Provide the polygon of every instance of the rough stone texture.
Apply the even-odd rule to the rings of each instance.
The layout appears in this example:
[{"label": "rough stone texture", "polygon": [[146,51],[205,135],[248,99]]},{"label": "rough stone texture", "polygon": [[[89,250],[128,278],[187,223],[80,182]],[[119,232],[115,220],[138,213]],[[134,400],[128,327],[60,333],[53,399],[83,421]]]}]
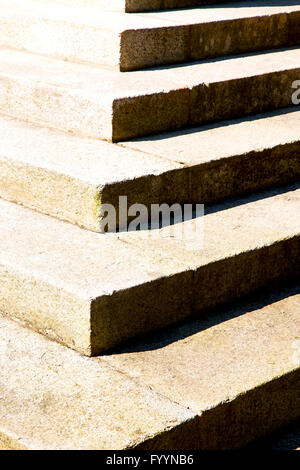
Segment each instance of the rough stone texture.
[{"label": "rough stone texture", "polygon": [[[293,277],[299,279],[300,253],[299,184],[210,207],[204,218],[204,231],[191,241],[195,220],[173,227],[183,230],[188,239],[178,239],[165,227],[159,231],[99,235],[0,199],[0,383],[0,449],[225,449],[244,445],[300,416],[299,287],[290,288],[221,310],[220,305]],[[1,182],[3,196],[94,230],[97,226],[101,202],[113,202],[121,190],[130,195],[130,203],[138,192],[145,199],[151,190],[155,202],[161,201],[163,184],[167,184],[166,197],[200,197],[207,202],[294,179],[299,173],[299,136],[287,127],[299,128],[297,113],[291,111],[247,120],[195,131],[192,146],[187,134],[159,136],[161,145],[158,153],[152,140],[116,145],[84,139],[36,126],[40,124],[94,138],[115,141],[281,108],[291,104],[292,82],[299,79],[300,48],[204,62],[191,65],[124,74],[109,68],[69,63],[9,49],[15,47],[70,60],[116,65],[128,69],[294,44],[299,41],[299,5],[269,5],[263,10],[255,3],[215,8],[197,10],[193,23],[191,11],[129,16],[104,11],[103,2],[76,2],[93,5],[93,9],[46,6],[30,0],[22,5],[28,11],[14,9],[20,1],[0,2],[0,55],[0,111],[13,117],[0,119]],[[100,359],[87,358],[56,343],[62,343],[88,356],[96,355],[123,342],[168,325],[169,331]],[[191,5],[189,1],[129,2],[114,0],[108,7],[118,11]],[[169,326],[195,314],[198,320],[176,327]],[[21,326],[27,326],[57,341],[51,341]],[[201,151],[185,153],[196,145]],[[16,117],[35,124],[14,121]]]},{"label": "rough stone texture", "polygon": [[0,316],[0,350],[1,354],[0,381],[1,400],[0,405],[0,447],[4,449],[152,449],[168,450],[223,449],[242,446],[299,416],[300,361],[295,359],[293,345],[300,333],[299,314],[300,302],[299,289],[295,286],[253,298],[249,301],[216,310],[209,318],[184,324],[140,343],[133,343],[129,349],[123,349],[99,359],[84,358],[77,353],[55,343]]},{"label": "rough stone texture", "polygon": [[[166,56],[167,62],[182,61],[186,58],[182,51],[186,47],[188,26],[169,27],[171,22],[163,20],[113,12],[107,12],[97,9],[70,7],[62,5],[42,4],[35,0],[30,0],[24,3],[23,0],[14,0],[8,4],[6,0],[0,0],[0,44],[6,46],[41,54],[49,55],[69,61],[86,62],[121,68],[123,70],[135,69],[143,65],[152,65],[151,56]],[[137,31],[133,42],[125,33]],[[168,54],[166,50],[166,43],[168,43]],[[141,56],[136,58],[136,53]]]},{"label": "rough stone texture", "polygon": [[72,64],[25,53],[0,49],[0,111],[15,117],[42,123],[71,132],[78,133],[93,137],[117,141],[162,131],[191,126],[217,120],[227,119],[251,113],[261,112],[291,105],[292,90],[291,86],[293,81],[299,79],[300,69],[295,64],[299,63],[300,49],[293,49],[208,62],[171,68],[134,72],[123,74],[102,68],[78,64]]},{"label": "rough stone texture", "polygon": [[296,180],[300,177],[299,159],[300,145],[298,132],[300,117],[300,111],[293,109],[203,128],[194,131],[164,135],[119,145],[72,136],[2,116],[0,118],[0,196],[96,232],[101,231],[101,204],[109,203],[118,209],[120,195],[128,195],[128,207],[135,203],[144,204],[150,209],[150,205],[158,203],[193,202],[206,204],[244,193]]},{"label": "rough stone texture", "polygon": [[[142,342],[137,342],[125,349],[120,349],[111,355],[103,357],[109,364],[136,380],[153,388],[177,403],[182,404],[198,415],[198,448],[203,449],[225,449],[238,447],[277,428],[300,414],[300,354],[296,355],[294,345],[299,344],[300,324],[300,302],[299,285],[293,288],[253,297],[251,301],[216,311],[205,319],[183,324]],[[146,442],[144,447],[149,448]]]},{"label": "rough stone texture", "polygon": [[[247,52],[287,46],[299,43],[299,38],[297,25],[300,20],[299,11],[299,3],[292,1],[287,7],[286,2],[277,2],[261,0],[263,1],[250,1],[189,10],[162,12],[137,16],[168,22],[170,28],[165,27],[166,34],[165,42],[168,55],[169,51],[167,42],[171,36],[172,27],[178,32],[178,38],[176,44],[182,44],[180,55],[176,49],[173,56],[164,55],[164,51],[160,39],[163,35],[163,31],[159,30],[151,36],[148,29],[147,33],[136,30],[124,31],[123,36],[124,51],[121,58],[127,58],[126,62],[121,61],[121,68],[125,70],[177,62],[199,60]],[[144,56],[146,49],[149,45],[155,53],[150,53],[148,58]],[[130,41],[126,50],[125,41],[128,37]],[[145,46],[141,39],[145,33]],[[130,62],[136,63],[136,66],[130,65]],[[185,26],[187,31],[182,30]]]},{"label": "rough stone texture", "polygon": [[0,317],[0,350],[1,354],[0,381],[1,398],[0,403],[0,448],[45,450],[50,449],[124,449],[156,437],[163,446],[171,436],[180,447],[182,431],[194,417],[193,413],[184,407],[174,403],[147,387],[139,384],[112,368],[103,361],[85,358],[72,351]]},{"label": "rough stone texture", "polygon": [[194,220],[185,222],[179,226],[185,229],[185,239],[174,238],[166,226],[159,231],[149,231],[112,234],[99,234],[88,232],[5,201],[0,201],[1,224],[0,283],[0,309],[8,315],[20,319],[35,329],[87,355],[95,355],[128,339],[154,330],[243,295],[293,275],[299,275],[300,255],[299,245],[300,221],[295,215],[299,210],[299,189],[295,186],[285,193],[274,193],[264,194],[256,200],[243,200],[218,207],[204,217],[205,229],[203,244],[201,234],[196,236],[191,246],[190,234],[194,227]]},{"label": "rough stone texture", "polygon": [[297,108],[290,108],[283,111],[275,112],[218,124],[203,126],[199,128],[166,134],[162,134],[134,141],[125,142],[119,145],[149,154],[161,157],[175,163],[183,165],[185,169],[189,169],[189,193],[186,200],[206,204],[232,196],[276,185],[283,184],[289,180],[298,180],[300,175],[299,158],[300,150],[298,140],[298,134],[300,114]]},{"label": "rough stone texture", "polygon": [[0,43],[6,46],[61,58],[70,61],[89,62],[102,65],[117,66],[124,71],[159,65],[202,59],[257,50],[282,47],[299,43],[300,7],[296,2],[286,5],[285,0],[279,1],[275,7],[274,2],[262,0],[243,2],[201,9],[163,12],[134,15],[125,15],[121,13],[104,11],[96,8],[80,8],[75,5],[70,6],[47,4],[43,4],[35,0],[11,0],[0,0]]},{"label": "rough stone texture", "polygon": [[188,198],[189,178],[188,172],[182,169],[182,165],[155,156],[151,157],[142,152],[123,148],[106,142],[80,138],[26,123],[2,116],[0,120],[0,193],[2,197],[94,231],[100,232],[100,208],[103,203],[109,203],[118,208],[119,196],[127,195],[129,206],[135,203],[143,203],[148,206],[152,203],[183,201]]}]

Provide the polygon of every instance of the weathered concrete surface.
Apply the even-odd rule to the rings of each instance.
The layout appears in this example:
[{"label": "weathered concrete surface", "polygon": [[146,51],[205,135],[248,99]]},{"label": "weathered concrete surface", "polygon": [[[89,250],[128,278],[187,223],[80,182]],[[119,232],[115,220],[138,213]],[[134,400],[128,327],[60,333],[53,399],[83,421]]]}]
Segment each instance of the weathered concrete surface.
[{"label": "weathered concrete surface", "polygon": [[300,175],[298,130],[300,126],[300,114],[296,107],[284,110],[217,124],[204,126],[190,130],[158,135],[120,144],[125,147],[159,157],[184,166],[189,172],[189,192],[185,200],[207,204],[236,195],[285,183],[285,182],[299,179]]},{"label": "weathered concrete surface", "polygon": [[160,445],[167,445],[169,439],[175,440],[174,444],[180,446],[185,427],[190,428],[194,417],[193,412],[169,400],[148,387],[139,384],[112,368],[103,361],[97,361],[83,357],[78,354],[16,324],[0,316],[0,378],[0,423],[0,448],[45,450],[50,449],[124,449],[152,439]]},{"label": "weathered concrete surface", "polygon": [[[204,245],[192,246],[189,236],[194,227],[194,220],[182,223],[188,242],[173,237],[166,227],[149,238],[149,232],[134,232],[114,234],[98,234],[82,230],[76,227],[5,201],[0,201],[1,228],[0,279],[0,309],[9,316],[18,318],[35,329],[87,355],[95,355],[128,339],[149,332],[243,295],[270,284],[278,282],[291,275],[299,276],[299,247],[300,219],[294,215],[299,211],[299,190],[295,187],[284,193],[270,193],[251,200],[247,199],[219,207],[205,217]],[[203,236],[194,234],[196,244]]]},{"label": "weathered concrete surface", "polygon": [[19,118],[44,124],[71,132],[109,140],[118,141],[146,135],[152,133],[196,125],[284,107],[291,104],[293,81],[299,79],[299,67],[300,49],[292,49],[207,62],[173,68],[157,69],[123,74],[103,68],[65,62],[7,49],[0,49],[0,112]]},{"label": "weathered concrete surface", "polygon": [[128,205],[142,203],[148,206],[152,203],[183,201],[188,198],[189,176],[186,170],[182,171],[183,165],[137,151],[126,149],[110,143],[73,136],[1,116],[0,121],[0,193],[2,197],[94,231],[100,232],[101,204],[109,203],[118,208],[119,196],[124,195],[128,196]]},{"label": "weathered concrete surface", "polygon": [[[109,364],[138,381],[151,387],[158,392],[198,414],[198,446],[202,449],[227,449],[241,446],[273,430],[300,415],[300,348],[297,355],[295,345],[299,346],[300,324],[300,292],[299,286],[270,294],[262,294],[245,303],[218,310],[204,320],[195,321],[167,331],[141,343],[137,342],[130,346],[104,358]],[[146,442],[144,447],[149,448]]]},{"label": "weathered concrete surface", "polygon": [[6,117],[0,116],[0,193],[1,197],[97,232],[101,231],[101,204],[108,203],[118,208],[120,194],[128,196],[128,207],[135,203],[144,204],[149,208],[151,204],[186,202],[209,203],[236,195],[297,180],[300,176],[299,156],[300,152],[299,128],[300,122],[300,111],[293,109],[222,124],[213,127],[207,126],[193,131],[160,136],[119,145],[69,135]]},{"label": "weathered concrete surface", "polygon": [[6,46],[55,57],[70,61],[87,62],[129,70],[153,64],[152,56],[162,56],[162,60],[156,60],[157,63],[164,63],[164,58],[168,62],[185,60],[186,38],[189,27],[172,25],[169,21],[115,12],[105,12],[100,9],[80,8],[74,6],[54,5],[50,3],[42,4],[38,1],[32,0],[25,2],[21,0],[13,0],[10,4],[5,0],[0,0],[0,44]]},{"label": "weathered concrete surface", "polygon": [[137,27],[137,20],[135,28],[124,28],[121,38],[120,69],[124,71],[133,70],[145,67],[178,63],[249,52],[289,46],[299,44],[299,27],[300,19],[299,4],[294,0],[287,6],[285,1],[279,2],[261,0],[257,1],[251,1],[221,5],[205,8],[134,15],[130,15],[146,21],[163,21],[167,23],[158,27],[152,26],[145,29]]},{"label": "weathered concrete surface", "polygon": [[36,0],[11,0],[0,0],[0,44],[36,53],[49,55],[69,61],[89,62],[102,65],[115,66],[124,71],[159,65],[176,63],[240,53],[282,47],[299,44],[300,7],[296,2],[286,5],[285,1],[274,2],[262,0],[243,2],[199,9],[150,13],[152,14],[125,15],[121,13],[104,11],[99,8],[80,8],[75,5],[69,6],[40,3]]},{"label": "weathered concrete surface", "polygon": [[0,390],[1,394],[0,409],[0,446],[5,449],[122,449],[131,448],[156,450],[221,449],[241,446],[285,423],[299,415],[300,362],[293,359],[293,344],[300,334],[299,314],[300,302],[296,287],[255,298],[250,302],[215,311],[212,317],[200,321],[190,322],[141,343],[135,343],[130,348],[99,359],[84,358],[77,353],[55,343],[0,316]]}]

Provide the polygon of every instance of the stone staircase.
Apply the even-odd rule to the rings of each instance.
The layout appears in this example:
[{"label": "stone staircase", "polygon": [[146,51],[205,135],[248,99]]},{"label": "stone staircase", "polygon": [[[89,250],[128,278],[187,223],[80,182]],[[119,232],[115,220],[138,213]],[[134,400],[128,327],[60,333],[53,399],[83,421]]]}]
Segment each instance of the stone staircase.
[{"label": "stone staircase", "polygon": [[[77,0],[0,0],[0,307],[0,449],[224,449],[242,447],[300,417],[300,136],[300,109],[292,103],[293,83],[300,79],[300,2],[260,0],[230,3],[189,0]],[[149,230],[102,233],[103,204],[114,204],[119,215],[119,197],[126,195],[128,206],[133,204],[196,203],[205,204],[203,249],[170,235],[168,226],[158,229],[154,238]],[[178,225],[186,233],[192,232],[195,220],[185,220]]]}]

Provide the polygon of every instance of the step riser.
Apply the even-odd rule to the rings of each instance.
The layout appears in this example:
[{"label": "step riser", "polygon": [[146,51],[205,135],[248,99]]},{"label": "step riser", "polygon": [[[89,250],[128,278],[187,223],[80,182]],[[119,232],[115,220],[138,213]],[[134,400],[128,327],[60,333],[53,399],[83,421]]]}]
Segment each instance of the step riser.
[{"label": "step riser", "polygon": [[166,131],[196,126],[211,122],[220,121],[251,114],[255,114],[290,106],[292,102],[292,83],[300,78],[300,68],[296,69],[221,82],[194,86],[190,91],[184,89],[164,94],[146,96],[123,100],[115,100],[113,108],[113,127],[112,140],[116,142]]},{"label": "step riser", "polygon": [[[152,238],[146,230],[106,234],[92,233],[100,230],[100,209],[103,202],[117,206],[120,194],[127,194],[128,205],[195,201],[206,204],[299,179],[300,137],[289,129],[292,121],[297,129],[298,113],[279,113],[275,116],[197,129],[198,152],[188,145],[189,155],[183,149],[188,133],[114,145],[97,139],[117,142],[165,131],[191,127],[290,106],[293,92],[292,83],[300,78],[295,51],[262,55],[257,60],[231,61],[180,67],[168,74],[162,70],[124,74],[105,68],[71,64],[5,49],[0,51],[0,113],[95,139],[84,139],[0,116],[0,262],[0,450],[92,449],[179,450],[221,450],[239,448],[300,417],[299,290],[279,287],[300,278],[300,253],[299,184],[210,207],[203,218],[203,242],[194,245],[185,235],[193,233],[193,241],[201,242],[202,234],[194,232],[191,219],[176,227],[188,230],[177,238],[164,227]],[[266,18],[259,23],[218,24],[218,39],[209,50],[199,48],[200,40],[216,33],[209,25],[188,33],[183,56],[171,51],[176,32],[158,38],[172,54],[164,57],[162,49],[156,48],[154,32],[126,32],[119,40],[114,36],[114,50],[120,49],[120,57],[103,48],[105,57],[90,47],[72,50],[80,31],[72,30],[59,58],[118,66],[124,70],[248,51],[252,48],[288,46],[298,41],[300,14],[294,15],[287,35],[287,17]],[[120,12],[200,5],[198,0],[112,0],[110,7]],[[59,43],[43,50],[31,35],[33,25],[15,24],[9,33],[16,37],[7,45],[57,56]],[[104,0],[77,0],[78,4],[109,8]],[[91,359],[126,342],[126,350]],[[23,208],[20,204],[71,223],[65,223]],[[157,331],[156,335],[131,344],[126,341]],[[98,35],[96,42],[109,44],[111,37]],[[175,154],[167,143],[178,138]],[[48,32],[58,37],[62,31],[51,27]],[[211,147],[216,135],[222,136],[217,147]],[[0,37],[7,37],[0,18]],[[241,30],[246,42],[235,40]],[[13,42],[21,29],[25,36]],[[234,39],[226,46],[228,34]],[[260,291],[273,286],[273,292]],[[151,63],[154,50],[159,52]],[[234,302],[244,297],[244,304]]]},{"label": "step riser", "polygon": [[217,312],[210,320],[188,322],[146,340],[99,359],[85,358],[32,332],[0,316],[1,380],[1,393],[0,412],[1,420],[0,447],[6,449],[84,449],[187,450],[216,450],[240,447],[298,417],[300,406],[299,386],[300,374],[299,361],[293,360],[293,342],[299,331],[299,320],[295,311],[300,300],[295,287],[266,293]]},{"label": "step riser", "polygon": [[125,71],[136,70],[148,67],[187,62],[243,53],[292,46],[300,43],[299,34],[300,16],[299,12],[289,14],[279,14],[270,16],[223,21],[197,25],[185,26],[154,30],[140,30],[125,31],[121,37],[120,70]]},{"label": "step riser", "polygon": [[[142,341],[127,345],[115,353],[103,356],[110,366],[156,390],[163,395],[193,410],[199,419],[190,423],[190,430],[183,434],[186,439],[180,448],[210,450],[230,449],[242,446],[299,416],[300,404],[299,386],[300,374],[300,361],[297,352],[300,323],[298,314],[300,303],[299,286],[296,282],[292,296],[288,288],[265,291],[249,297],[244,302],[236,302],[223,308],[218,308],[208,317],[187,322],[147,338]],[[188,436],[197,436],[198,440],[192,442],[188,440]],[[145,444],[156,448],[155,441]]]},{"label": "step riser", "polygon": [[189,89],[180,88],[175,91],[116,99],[113,103],[113,110],[105,97],[94,96],[80,91],[55,86],[29,79],[17,79],[0,72],[0,112],[14,117],[45,124],[50,126],[95,138],[111,140],[115,142],[170,130],[195,126],[207,123],[290,106],[292,102],[292,83],[300,78],[300,68],[283,71],[203,85],[196,85]]},{"label": "step riser", "polygon": [[126,0],[126,11],[130,12],[151,11],[161,9],[170,9],[181,8],[194,7],[204,5],[208,5],[220,3],[228,3],[228,0],[166,0]]},{"label": "step riser", "polygon": [[[132,290],[123,292],[109,299],[100,299],[92,304],[92,321],[93,340],[91,351],[92,356],[98,355],[133,337],[140,336],[177,322],[189,316],[202,313],[226,302],[233,300],[270,285],[279,283],[287,279],[299,276],[300,255],[299,250],[300,236],[266,248],[240,255],[234,258],[218,262],[200,269],[193,274],[193,280],[188,276],[177,275],[168,281],[154,283],[150,286],[145,286]],[[104,336],[103,328],[114,332],[114,337],[109,338]],[[137,312],[132,310],[132,303],[138,304],[139,308]],[[113,315],[117,316],[118,320],[116,324],[112,324]],[[153,299],[157,298],[159,302],[153,305]],[[149,326],[149,311],[152,320]],[[151,305],[147,305],[146,299],[150,300]],[[98,319],[101,314],[102,320],[100,324]],[[189,286],[192,282],[192,293]],[[188,297],[184,299],[186,291]],[[160,299],[164,299],[163,304]]]},{"label": "step riser", "polygon": [[[228,302],[259,289],[266,287],[271,283],[278,283],[280,280],[299,276],[299,268],[300,258],[299,247],[300,237],[296,237],[292,239],[280,242],[273,246],[265,247],[254,252],[249,252],[236,257],[223,260],[196,271],[194,277],[195,294],[193,304],[193,308],[196,312],[212,308],[219,304]],[[280,266],[275,266],[278,261],[283,264]],[[217,290],[217,294],[212,293],[213,288]],[[212,298],[216,295],[216,301]]]},{"label": "step riser", "polygon": [[223,403],[205,412],[191,423],[187,423],[179,429],[173,429],[163,435],[158,436],[135,447],[135,450],[151,450],[155,449],[168,450],[172,447],[172,442],[180,432],[182,446],[176,450],[195,450],[212,451],[238,449],[274,431],[300,417],[299,408],[300,404],[299,393],[300,369],[284,376],[262,385],[251,391],[238,397],[231,401]]},{"label": "step riser", "polygon": [[137,28],[133,30],[125,30],[119,35],[118,31],[110,31],[106,28],[97,27],[68,22],[58,19],[36,16],[24,16],[20,13],[14,13],[9,14],[0,10],[0,43],[6,46],[65,59],[69,61],[88,62],[96,64],[120,67],[122,71],[136,70],[147,67],[185,62],[216,57],[289,46],[299,44],[299,38],[300,12],[296,12],[237,19],[184,26],[158,28],[140,29],[137,21]]},{"label": "step riser", "polygon": [[299,160],[300,150],[300,141],[264,150],[214,161],[201,165],[197,165],[187,168],[169,171],[155,176],[151,175],[108,185],[101,188],[71,176],[64,175],[51,170],[15,161],[2,155],[0,159],[0,197],[21,204],[25,206],[96,232],[101,232],[101,220],[99,214],[101,204],[111,204],[116,208],[118,217],[119,195],[126,195],[128,199],[128,207],[136,203],[143,204],[150,210],[151,204],[168,204],[189,202],[208,204],[224,200],[224,199],[296,181],[300,178]]},{"label": "step riser", "polygon": [[11,161],[0,159],[0,197],[10,201],[18,203],[30,208],[62,220],[67,221],[86,229],[96,232],[103,232],[101,225],[100,209],[102,204],[112,204],[117,212],[117,222],[119,218],[118,208],[119,204],[119,196],[126,195],[128,199],[128,207],[136,203],[143,204],[150,208],[151,204],[167,203],[172,204],[176,201],[181,202],[188,200],[188,171],[180,170],[167,172],[156,176],[152,175],[125,181],[101,187],[87,183],[76,178],[71,177],[49,170]]},{"label": "step riser", "polygon": [[265,150],[261,152],[252,152],[247,155],[235,156],[227,160],[226,159],[190,169],[190,200],[196,202],[203,201],[204,204],[218,202],[231,197],[237,196],[299,180],[300,176],[299,160],[300,150],[300,142]]},{"label": "step riser", "polygon": [[299,274],[300,257],[299,250],[300,237],[295,237],[267,247],[241,254],[233,258],[229,258],[201,268],[193,273],[189,271],[119,292],[109,296],[103,296],[89,303],[52,286],[33,278],[31,274],[26,275],[15,271],[8,266],[2,265],[0,275],[0,310],[9,316],[17,318],[38,331],[86,355],[95,356],[131,338],[142,335],[178,321],[195,313],[200,313],[217,305],[250,293],[255,290]]}]

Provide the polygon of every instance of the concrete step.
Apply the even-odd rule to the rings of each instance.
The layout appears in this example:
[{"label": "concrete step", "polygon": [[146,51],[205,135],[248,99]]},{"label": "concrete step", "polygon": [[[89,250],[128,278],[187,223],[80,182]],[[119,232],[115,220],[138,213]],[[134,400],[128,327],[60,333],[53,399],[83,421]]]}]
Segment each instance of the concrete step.
[{"label": "concrete step", "polygon": [[51,341],[0,316],[0,349],[1,353],[0,384],[1,395],[0,408],[0,449],[5,450],[15,449],[54,450],[64,449],[113,450],[131,448],[148,441],[157,441],[163,445],[173,439],[179,444],[182,429],[195,419],[194,413],[151,390],[147,387],[139,384],[115,370],[103,361],[84,358],[77,353]]},{"label": "concrete step", "polygon": [[188,195],[188,171],[183,170],[183,165],[137,151],[120,147],[116,144],[69,135],[58,131],[30,124],[7,117],[0,116],[0,196],[9,200],[37,210],[96,232],[101,231],[101,208],[104,203],[111,204],[118,210],[119,196],[127,195],[129,205],[136,203],[144,204],[148,207],[152,204],[164,202],[184,201]]},{"label": "concrete step", "polygon": [[[53,0],[57,4],[67,4],[96,7],[100,8],[105,11],[115,11],[131,13],[138,12],[159,10],[192,7],[220,3],[226,3],[226,0],[108,0]],[[53,3],[51,0],[37,0],[41,3]]]},{"label": "concrete step", "polygon": [[299,313],[300,303],[299,288],[291,287],[262,295],[244,303],[215,311],[211,317],[187,323],[140,343],[135,343],[125,350],[97,359],[86,358],[0,316],[1,381],[0,419],[1,423],[0,444],[3,449],[101,449],[202,450],[240,447],[299,416],[300,361],[295,356],[294,346],[300,333]]},{"label": "concrete step", "polygon": [[[274,430],[300,415],[300,370],[299,341],[300,323],[299,319],[300,305],[300,287],[299,283],[293,287],[253,296],[245,302],[232,305],[222,309],[218,308],[210,316],[185,324],[131,345],[103,358],[109,364],[133,379],[150,387],[171,400],[186,407],[199,416],[197,426],[197,448],[206,450],[227,449],[243,446],[249,442]],[[144,448],[152,448],[146,443]]]},{"label": "concrete step", "polygon": [[291,105],[292,96],[295,91],[292,87],[293,82],[299,79],[300,69],[299,65],[300,49],[281,50],[260,54],[255,54],[171,68],[149,70],[124,74],[103,68],[65,62],[4,48],[0,50],[0,111],[11,116],[41,123],[68,131],[106,140],[119,141],[173,129],[195,126],[207,122],[224,120],[252,113],[258,113]]},{"label": "concrete step", "polygon": [[235,121],[227,121],[220,125],[207,126],[188,132],[165,134],[146,139],[123,143],[118,145],[69,135],[0,115],[0,196],[4,198],[96,232],[101,231],[101,205],[111,204],[119,211],[119,196],[127,195],[129,207],[135,203],[144,204],[150,210],[151,204],[190,202],[208,204],[245,193],[299,180],[300,176],[299,160],[300,148],[299,130],[300,122],[300,111],[296,108],[289,108],[284,110]]},{"label": "concrete step", "polygon": [[300,8],[299,2],[287,5],[285,0],[279,0],[276,5],[270,0],[249,1],[198,9],[130,15],[114,12],[105,12],[100,9],[81,8],[74,6],[70,7],[62,5],[43,4],[35,0],[15,0],[11,3],[6,0],[0,0],[0,45],[57,57],[64,60],[90,63],[117,67],[123,71],[134,70],[146,67],[177,63],[282,47],[299,44]]},{"label": "concrete step", "polygon": [[[294,216],[299,212],[300,191],[299,186],[278,190],[212,207],[203,219],[185,221],[175,227],[182,230],[181,237],[167,226],[159,230],[98,234],[86,231],[6,201],[0,200],[1,227],[0,232],[1,251],[0,256],[0,310],[10,317],[17,318],[39,331],[87,355],[96,355],[128,339],[176,322],[193,314],[199,313],[273,283],[277,283],[290,276],[299,276],[300,256],[300,219]],[[204,222],[204,243],[202,228]]]}]

